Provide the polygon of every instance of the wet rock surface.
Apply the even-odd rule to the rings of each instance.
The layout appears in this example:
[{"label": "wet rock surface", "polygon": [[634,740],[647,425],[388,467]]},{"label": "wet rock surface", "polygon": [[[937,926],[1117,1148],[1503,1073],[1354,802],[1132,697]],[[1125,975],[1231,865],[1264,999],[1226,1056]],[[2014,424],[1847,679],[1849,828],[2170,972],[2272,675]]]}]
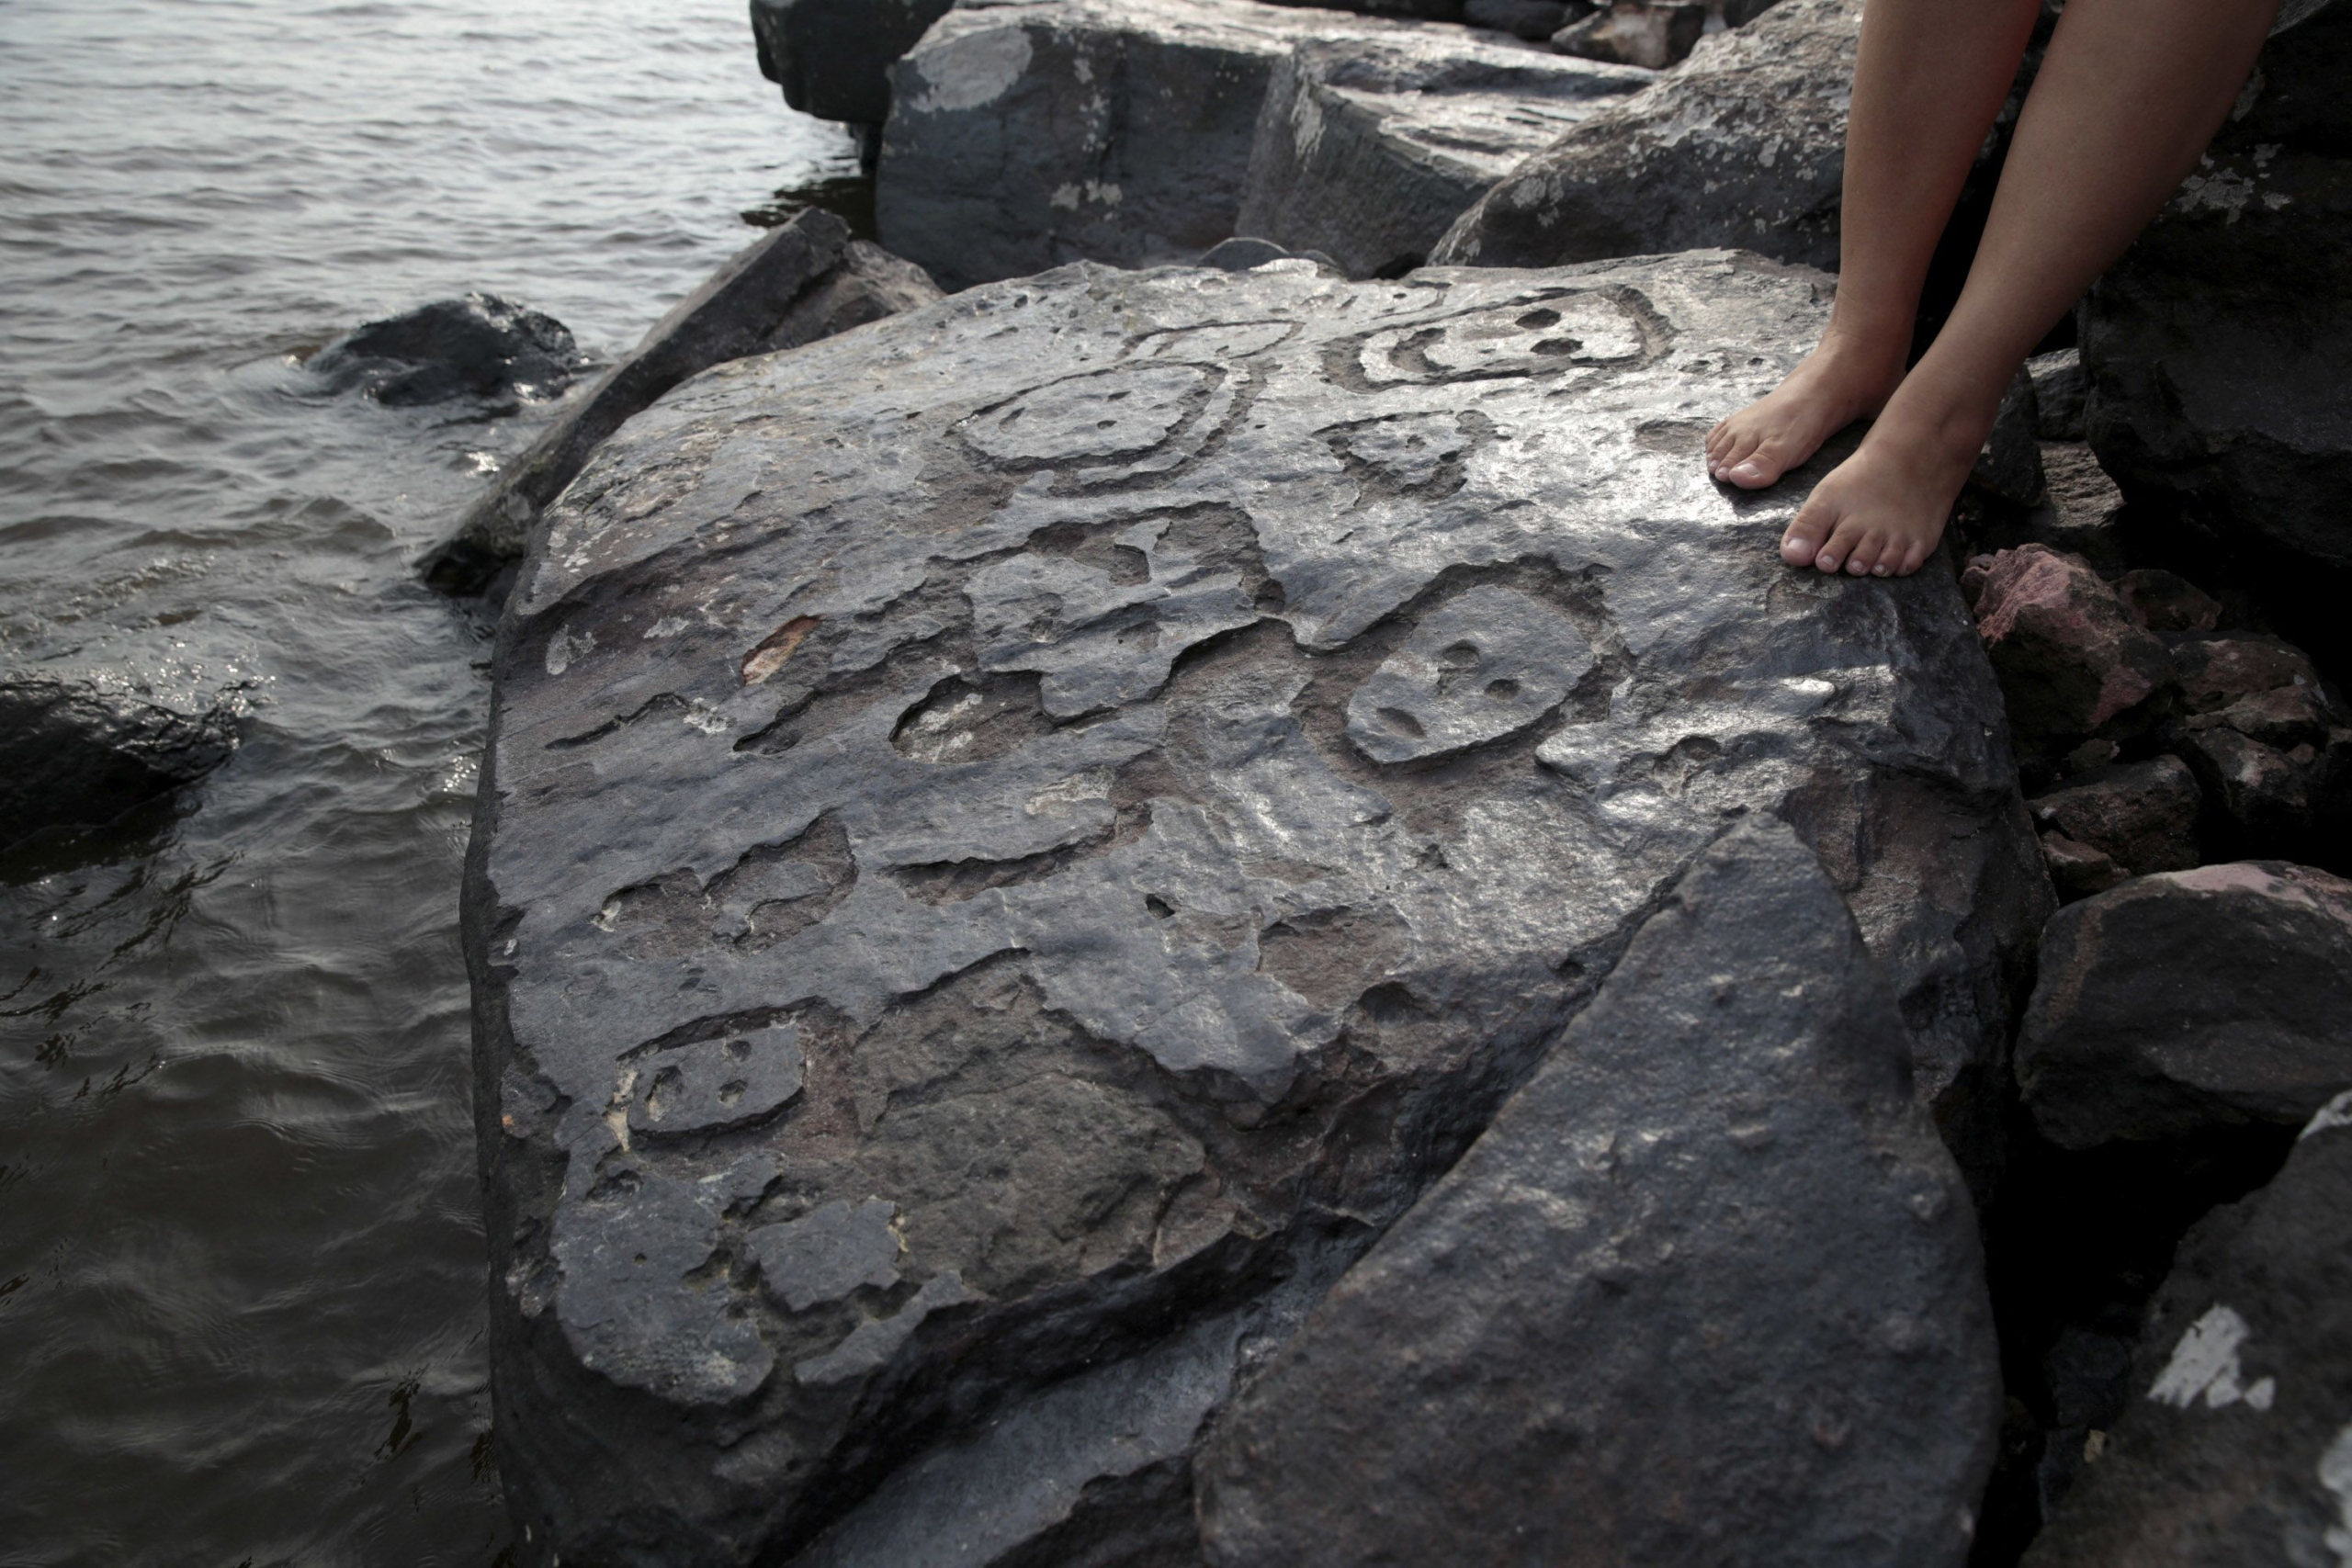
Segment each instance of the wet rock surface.
[{"label": "wet rock surface", "polygon": [[2027,942],[2049,907],[1991,679],[1949,575],[1854,583],[1787,573],[1772,547],[1819,467],[1761,496],[1710,485],[1690,454],[1713,421],[1775,383],[1820,330],[1821,280],[1747,257],[1702,254],[1556,273],[1465,272],[1355,286],[1287,261],[1251,273],[1071,270],[984,288],[787,355],[726,365],[678,389],[609,439],[550,513],[508,608],[466,908],[480,1039],[502,1471],[537,1551],[588,1562],[639,1555],[866,1563],[1182,1560],[1193,1545],[1192,1454],[1204,1423],[1510,1097],[1690,863],[1739,814],[1786,818],[1816,851],[1897,998],[1918,1096],[1963,1151],[1981,1129]]},{"label": "wet rock surface", "polygon": [[204,775],[226,761],[237,744],[237,726],[232,696],[222,693],[209,705],[173,705],[111,682],[28,675],[0,678],[0,849],[46,829],[103,824]]},{"label": "wet rock surface", "polygon": [[1593,1002],[1462,1160],[1349,1272],[1220,1422],[1201,1460],[1201,1515],[1209,1562],[1221,1566],[1394,1563],[1955,1564],[1964,1562],[1999,1419],[1993,1334],[1971,1205],[1949,1156],[1908,1091],[1908,1040],[1890,990],[1812,853],[1782,826],[1746,824],[1709,847],[1641,929]]},{"label": "wet rock surface", "polygon": [[2339,1099],[2312,1118],[2275,1179],[2255,1196],[2212,1213],[2183,1244],[2142,1339],[2122,1419],[2084,1439],[2094,1456],[2024,1561],[2029,1568],[2138,1568],[2146,1563],[2212,1568],[2342,1562],[2352,1537],[2352,1103]]},{"label": "wet rock surface", "polygon": [[551,317],[488,294],[473,292],[461,299],[432,302],[399,316],[368,323],[322,349],[307,362],[307,368],[335,391],[358,390],[389,406],[416,406],[469,399],[490,403],[554,396],[587,365],[568,330]]},{"label": "wet rock surface", "polygon": [[2342,1026],[2352,1002],[2352,884],[2314,868],[2252,861],[2142,877],[2059,912],[2043,932],[2040,973],[2018,1045],[2018,1086],[2042,1135],[2064,1148],[2085,1148],[2111,1142],[2175,1140],[2254,1123],[2299,1124],[2352,1083],[2352,1038]]},{"label": "wet rock surface", "polygon": [[1462,29],[1430,28],[1396,37],[1340,42],[1305,41],[1273,68],[1258,122],[1237,221],[1237,231],[1330,254],[1353,276],[1395,276],[1420,264],[1463,210],[1515,165],[1612,102],[1649,85],[1645,73],[1568,59]]},{"label": "wet rock surface", "polygon": [[1464,213],[1432,255],[1438,262],[1497,265],[1546,265],[1713,245],[1742,245],[1791,262],[1836,266],[1845,115],[1861,7],[1855,0],[1782,0],[1750,24],[1702,40],[1687,60],[1643,93],[1594,118],[1507,176]]},{"label": "wet rock surface", "polygon": [[505,564],[519,557],[540,511],[575,477],[597,446],[628,419],[686,378],[717,364],[757,353],[782,351],[940,297],[922,270],[852,236],[839,218],[815,209],[805,211],[743,250],[649,330],[634,350],[608,371],[503,471],[455,532],[421,564],[426,581],[446,592],[481,592]]}]

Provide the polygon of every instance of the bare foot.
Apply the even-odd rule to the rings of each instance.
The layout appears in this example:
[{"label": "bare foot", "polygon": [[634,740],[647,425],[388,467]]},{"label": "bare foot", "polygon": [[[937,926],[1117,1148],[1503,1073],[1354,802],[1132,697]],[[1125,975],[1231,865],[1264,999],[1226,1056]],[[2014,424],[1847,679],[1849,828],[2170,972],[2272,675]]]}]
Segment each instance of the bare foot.
[{"label": "bare foot", "polygon": [[1832,333],[1790,374],[1775,390],[1719,423],[1707,437],[1706,451],[1711,477],[1744,489],[1760,489],[1777,482],[1787,470],[1804,462],[1829,437],[1854,421],[1879,413],[1902,379],[1907,339],[1880,344]]},{"label": "bare foot", "polygon": [[1931,400],[1908,384],[1871,429],[1855,453],[1819,481],[1781,542],[1782,559],[1792,566],[1883,577],[1912,574],[1931,556],[1990,428],[1994,412],[1921,408]]}]

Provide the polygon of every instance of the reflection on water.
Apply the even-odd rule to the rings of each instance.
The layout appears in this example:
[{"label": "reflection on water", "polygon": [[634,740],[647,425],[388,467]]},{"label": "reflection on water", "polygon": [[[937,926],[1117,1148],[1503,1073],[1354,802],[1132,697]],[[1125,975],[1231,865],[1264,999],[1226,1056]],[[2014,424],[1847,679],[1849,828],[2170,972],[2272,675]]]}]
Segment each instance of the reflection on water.
[{"label": "reflection on water", "polygon": [[789,116],[756,71],[740,0],[0,0],[0,669],[130,670],[167,689],[244,687],[241,750],[207,785],[96,834],[0,855],[0,1564],[491,1564],[504,1548],[486,1394],[464,988],[454,908],[482,708],[485,629],[414,586],[409,566],[533,424],[323,397],[298,361],[350,324],[433,298],[484,288],[552,313],[608,358],[752,232],[740,215],[767,196],[854,175],[854,151],[838,130]]}]

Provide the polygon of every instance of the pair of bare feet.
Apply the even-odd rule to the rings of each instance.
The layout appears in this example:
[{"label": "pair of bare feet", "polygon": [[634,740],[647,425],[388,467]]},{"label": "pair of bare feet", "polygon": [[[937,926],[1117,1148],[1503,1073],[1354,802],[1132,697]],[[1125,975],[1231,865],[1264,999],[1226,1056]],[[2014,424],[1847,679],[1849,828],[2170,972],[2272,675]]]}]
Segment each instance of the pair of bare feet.
[{"label": "pair of bare feet", "polygon": [[1882,577],[1911,574],[1931,556],[1997,411],[1997,398],[1943,384],[1927,364],[1905,377],[1906,340],[1871,343],[1833,333],[1772,393],[1717,424],[1705,442],[1710,473],[1716,480],[1751,491],[1769,487],[1813,455],[1830,437],[1858,419],[1873,421],[1858,449],[1817,484],[1781,539],[1781,557],[1791,566]]}]

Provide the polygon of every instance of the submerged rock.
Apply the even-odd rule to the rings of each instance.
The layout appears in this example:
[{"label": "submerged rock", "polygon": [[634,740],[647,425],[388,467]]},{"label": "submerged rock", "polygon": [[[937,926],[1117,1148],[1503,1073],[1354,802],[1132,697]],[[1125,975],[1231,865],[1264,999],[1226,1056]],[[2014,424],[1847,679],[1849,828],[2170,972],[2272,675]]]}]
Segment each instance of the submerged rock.
[{"label": "submerged rock", "polygon": [[1505,177],[1460,217],[1432,256],[1441,263],[1510,265],[1546,265],[1732,243],[1816,267],[1837,265],[1846,111],[1861,9],[1859,0],[1783,0],[1748,24],[1702,40],[1683,63],[1639,95],[1598,115]]},{"label": "submerged rock", "polygon": [[0,679],[0,849],[48,829],[100,825],[208,773],[228,760],[238,739],[234,713],[227,700],[190,713],[90,681],[17,676]]},{"label": "submerged rock", "polygon": [[880,124],[889,112],[889,69],[949,7],[954,0],[749,0],[752,24],[762,73],[779,85],[788,107],[818,118],[860,124]]},{"label": "submerged rock", "polygon": [[1226,1415],[1200,1460],[1200,1511],[1209,1562],[1225,1568],[1554,1562],[1959,1568],[2001,1419],[1995,1344],[1972,1206],[1946,1152],[1908,1092],[1908,1039],[1891,991],[1813,854],[1781,825],[1744,824],[1707,849],[1639,931],[1589,1007],[1460,1162],[1344,1277]]},{"label": "submerged rock", "polygon": [[2177,1140],[2255,1122],[2299,1124],[2352,1083],[2352,1041],[2342,1022],[2352,1010],[2352,883],[2316,870],[2276,862],[2249,862],[2145,876],[2060,911],[2043,934],[2040,974],[2018,1046],[2018,1076],[2023,1097],[2043,1135],[2064,1148],[2085,1148],[2117,1141]]},{"label": "submerged rock", "polygon": [[479,291],[457,299],[435,301],[401,315],[368,323],[312,355],[306,367],[337,390],[359,389],[388,406],[433,405],[463,398],[492,401],[549,397],[561,390],[587,364],[568,330],[553,318]]},{"label": "submerged rock", "polygon": [[2257,1565],[2342,1562],[2352,1544],[2352,1096],[2331,1102],[2311,1119],[2278,1176],[2255,1196],[2214,1213],[2184,1241],[2152,1313],[2132,1375],[2132,1397],[2121,1419],[2092,1439],[2091,1461],[2024,1560],[2026,1568],[2247,1568]]},{"label": "submerged rock", "polygon": [[1301,44],[1272,71],[1252,145],[1238,220],[1238,231],[1329,254],[1352,276],[1397,276],[1420,265],[1460,212],[1514,165],[1609,103],[1647,85],[1646,73],[1571,60],[1459,30],[1431,28],[1391,38]]},{"label": "submerged rock", "polygon": [[507,563],[519,557],[541,509],[572,480],[595,447],[628,419],[686,378],[727,360],[786,349],[941,297],[921,269],[851,235],[840,218],[811,209],[740,252],[648,331],[635,349],[605,375],[514,461],[420,569],[428,582],[447,593],[481,592]]},{"label": "submerged rock", "polygon": [[[1204,1422],[1521,1086],[1687,867],[1738,816],[1785,818],[1817,849],[1898,998],[1918,1096],[1963,1150],[1988,1126],[2023,956],[2049,906],[1988,670],[1948,572],[1879,582],[1788,572],[1774,546],[1819,466],[1770,493],[1725,491],[1691,457],[1708,426],[1784,376],[1821,328],[1822,280],[1744,256],[1704,253],[1574,271],[1439,273],[1354,285],[1293,260],[1246,272],[1076,268],[983,288],[799,351],[726,365],[678,389],[608,440],[549,513],[508,608],[465,911],[480,1033],[502,1473],[539,1553],[834,1564],[1182,1560],[1196,1551],[1192,1458]],[[1829,1393],[1817,1441],[1865,1443]]]}]

